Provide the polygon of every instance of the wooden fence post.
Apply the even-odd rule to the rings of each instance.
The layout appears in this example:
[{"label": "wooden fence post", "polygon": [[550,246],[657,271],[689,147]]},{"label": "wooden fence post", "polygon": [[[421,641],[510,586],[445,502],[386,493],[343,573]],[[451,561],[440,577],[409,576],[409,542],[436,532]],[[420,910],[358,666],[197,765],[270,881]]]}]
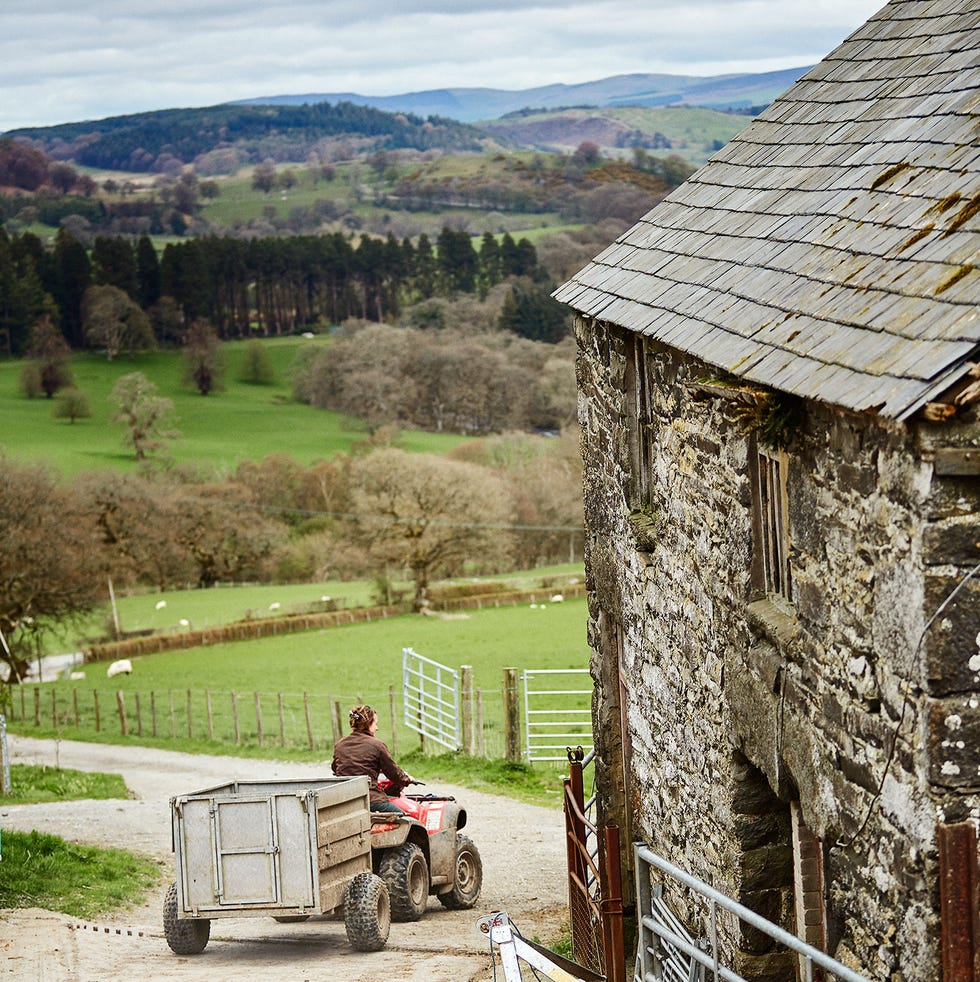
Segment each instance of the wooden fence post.
[{"label": "wooden fence post", "polygon": [[213,715],[210,689],[205,690],[206,707],[208,727],[208,734],[210,742],[214,740]]},{"label": "wooden fence post", "polygon": [[193,738],[192,711],[192,690],[188,688],[187,693],[187,735],[189,740]]},{"label": "wooden fence post", "polygon": [[231,693],[231,704],[233,721],[234,737],[236,745],[240,743],[240,735],[238,713],[238,702],[237,693],[233,691]]},{"label": "wooden fence post", "polygon": [[390,741],[392,754],[397,753],[397,715],[395,690],[394,685],[389,685],[389,705],[391,718]]},{"label": "wooden fence post", "polygon": [[137,735],[141,737],[143,734],[141,712],[141,701],[139,692],[134,692],[137,726]]},{"label": "wooden fence post", "polygon": [[314,738],[312,726],[309,699],[308,693],[304,691],[303,695],[305,719],[306,723],[308,746],[311,753],[314,749]]},{"label": "wooden fence post", "polygon": [[72,689],[73,696],[73,705],[74,725],[77,730],[79,726],[78,691],[76,687]]},{"label": "wooden fence post", "polygon": [[169,707],[170,729],[170,735],[171,739],[176,739],[175,709],[174,698],[174,693],[171,688],[168,692]]},{"label": "wooden fence post", "polygon": [[128,735],[126,712],[124,694],[121,690],[117,690],[116,696],[121,730],[121,735],[126,736]]},{"label": "wooden fence post", "polygon": [[278,694],[278,710],[279,724],[280,742],[281,746],[285,746],[286,742],[285,737],[285,721],[284,712],[283,695],[280,691]]},{"label": "wooden fence post", "polygon": [[519,706],[518,673],[518,668],[505,668],[503,674],[503,698],[505,722],[505,756],[508,761],[515,762],[520,762],[522,758],[521,747],[521,735]]},{"label": "wooden fence post", "polygon": [[151,690],[150,695],[151,721],[151,732],[153,737],[157,737],[158,733],[157,719],[155,695],[155,690]]},{"label": "wooden fence post", "polygon": [[263,743],[263,733],[261,709],[260,699],[260,695],[257,690],[254,694],[254,701],[256,720],[258,746],[261,747]]},{"label": "wooden fence post", "polygon": [[40,688],[35,685],[34,692],[34,721],[36,727],[40,727]]},{"label": "wooden fence post", "polygon": [[476,690],[476,718],[477,754],[481,757],[486,757],[485,744],[484,719],[483,690]]},{"label": "wooden fence post", "polygon": [[52,687],[51,692],[52,729],[58,730],[57,701],[57,689]]},{"label": "wooden fence post", "polygon": [[473,756],[474,752],[473,703],[473,667],[468,665],[462,665],[460,669],[461,733],[462,751],[468,756]]},{"label": "wooden fence post", "polygon": [[332,705],[332,735],[334,743],[338,742],[341,738],[343,734],[342,715],[342,708],[339,700],[333,700]]}]

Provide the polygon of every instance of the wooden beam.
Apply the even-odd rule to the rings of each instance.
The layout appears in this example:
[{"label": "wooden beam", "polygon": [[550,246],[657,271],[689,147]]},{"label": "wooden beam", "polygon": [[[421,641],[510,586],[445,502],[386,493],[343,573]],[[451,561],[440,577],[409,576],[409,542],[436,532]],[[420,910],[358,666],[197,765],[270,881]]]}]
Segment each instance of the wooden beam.
[{"label": "wooden beam", "polygon": [[980,475],[980,448],[940,448],[935,451],[934,470],[937,476],[975,476]]},{"label": "wooden beam", "polygon": [[971,822],[953,824],[938,823],[937,828],[937,843],[939,848],[942,981],[947,982],[976,982],[980,977],[980,914],[978,910],[978,863],[976,826]]}]

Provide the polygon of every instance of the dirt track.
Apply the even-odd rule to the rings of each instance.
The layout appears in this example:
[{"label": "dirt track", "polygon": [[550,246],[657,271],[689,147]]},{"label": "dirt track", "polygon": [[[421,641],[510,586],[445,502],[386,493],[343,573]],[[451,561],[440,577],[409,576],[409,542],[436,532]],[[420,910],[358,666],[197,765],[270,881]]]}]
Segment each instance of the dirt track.
[{"label": "dirt track", "polygon": [[211,941],[202,955],[178,958],[164,941],[162,923],[163,896],[172,876],[169,798],[237,779],[265,780],[316,777],[329,774],[329,767],[191,755],[139,748],[10,737],[9,742],[13,762],[35,763],[122,774],[135,797],[131,800],[69,802],[30,806],[0,806],[0,828],[44,831],[83,843],[128,847],[155,857],[166,870],[160,887],[141,907],[92,924],[43,910],[0,910],[0,977],[35,982],[126,982],[155,979],[236,980],[251,975],[256,981],[333,980],[348,982],[475,982],[494,978],[487,942],[475,927],[476,919],[496,910],[505,910],[526,936],[553,941],[567,915],[561,812],[449,786],[437,788],[465,803],[469,817],[467,832],[480,849],[484,868],[483,896],[472,911],[451,912],[431,897],[426,915],[418,923],[393,925],[387,948],[379,953],[356,953],[349,947],[341,920],[315,918],[300,924],[280,924],[267,917],[213,920]]}]

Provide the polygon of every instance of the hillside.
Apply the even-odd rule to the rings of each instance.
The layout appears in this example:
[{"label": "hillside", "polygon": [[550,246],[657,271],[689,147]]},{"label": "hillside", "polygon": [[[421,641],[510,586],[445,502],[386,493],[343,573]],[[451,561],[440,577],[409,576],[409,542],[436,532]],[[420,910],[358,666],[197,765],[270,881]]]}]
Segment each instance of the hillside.
[{"label": "hillside", "polygon": [[277,162],[306,160],[311,151],[321,153],[341,142],[349,152],[398,149],[460,151],[483,151],[485,135],[476,129],[450,119],[425,119],[345,103],[320,105],[261,106],[218,106],[199,109],[174,109],[13,131],[5,135],[23,140],[56,160],[72,160],[76,165],[129,172],[165,172],[175,165],[191,164],[209,154],[222,152],[234,158],[237,165],[257,164],[269,158]]},{"label": "hillside", "polygon": [[583,142],[595,143],[604,153],[619,150],[628,153],[637,147],[660,154],[677,154],[697,167],[751,121],[751,116],[702,108],[656,108],[631,106],[599,109],[575,108],[550,111],[524,110],[512,113],[498,120],[481,124],[485,131],[502,142],[548,152],[572,152]]},{"label": "hillside", "polygon": [[638,74],[620,75],[573,85],[560,84],[517,90],[486,88],[444,88],[384,96],[366,96],[351,92],[269,96],[241,101],[246,105],[292,105],[347,102],[393,112],[409,112],[424,116],[434,114],[468,122],[491,120],[528,107],[547,109],[575,106],[608,107],[629,105],[640,106],[694,106],[724,110],[744,111],[769,104],[809,69],[805,66],[775,72],[704,77],[660,74]]}]

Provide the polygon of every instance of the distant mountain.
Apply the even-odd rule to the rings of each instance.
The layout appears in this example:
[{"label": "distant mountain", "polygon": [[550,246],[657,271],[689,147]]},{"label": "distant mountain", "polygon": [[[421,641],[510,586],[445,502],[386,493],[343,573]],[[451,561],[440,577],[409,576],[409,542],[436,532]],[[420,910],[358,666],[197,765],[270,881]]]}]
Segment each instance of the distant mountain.
[{"label": "distant mountain", "polygon": [[614,76],[595,81],[571,85],[561,84],[518,90],[486,88],[444,88],[384,96],[365,96],[355,93],[311,93],[296,95],[281,95],[241,100],[231,105],[297,105],[323,103],[352,103],[392,112],[411,113],[422,117],[437,116],[468,122],[496,119],[525,108],[555,108],[575,106],[609,107],[630,105],[649,106],[684,106],[743,111],[768,105],[808,70],[807,66],[774,72],[703,77],[660,74],[634,74]]}]

